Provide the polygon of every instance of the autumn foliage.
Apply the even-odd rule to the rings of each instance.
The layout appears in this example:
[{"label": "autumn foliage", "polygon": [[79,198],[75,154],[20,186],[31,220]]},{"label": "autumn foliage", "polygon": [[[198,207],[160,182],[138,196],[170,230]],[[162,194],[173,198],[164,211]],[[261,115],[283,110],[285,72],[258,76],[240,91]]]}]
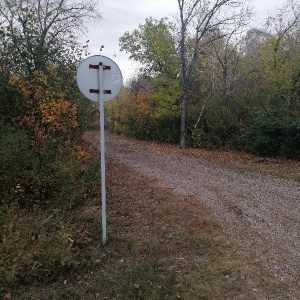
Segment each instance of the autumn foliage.
[{"label": "autumn foliage", "polygon": [[[33,79],[25,80],[19,77],[14,77],[10,80],[10,84],[18,90],[23,100],[26,109],[25,114],[17,117],[16,121],[27,129],[31,136],[31,143],[34,148],[44,146],[48,140],[64,135],[66,139],[70,139],[70,134],[74,128],[78,127],[77,114],[77,104],[73,104],[66,100],[66,94],[62,91],[57,91],[54,87],[49,84],[47,75],[43,74],[42,72],[36,71],[33,75]],[[53,69],[52,72],[56,72]]]},{"label": "autumn foliage", "polygon": [[123,87],[122,91],[116,99],[106,104],[106,112],[109,117],[111,130],[119,134],[123,134],[141,139],[175,142],[176,138],[179,113],[178,95],[179,95],[178,82],[162,77],[154,79],[137,79],[137,81],[133,81],[131,86],[127,87]]},{"label": "autumn foliage", "polygon": [[[2,214],[0,218],[0,226],[3,227],[0,234],[0,292],[3,286],[12,285],[27,278],[31,280],[64,272],[71,266],[74,266],[74,260],[78,254],[68,237],[71,229],[66,230],[63,218],[64,210],[72,210],[79,206],[89,197],[98,193],[99,175],[99,162],[95,157],[92,147],[83,143],[80,137],[87,120],[94,121],[90,114],[93,109],[69,84],[54,67],[49,67],[47,72],[35,71],[30,78],[15,74],[0,87],[0,99],[2,115],[0,119],[0,154],[1,158],[0,171],[0,209]],[[62,216],[51,218],[34,229],[40,233],[38,238],[31,231],[36,225],[32,214],[51,215],[50,210],[60,211]],[[32,224],[22,232],[19,224]],[[8,107],[13,103],[12,110]],[[25,255],[23,248],[28,250]],[[37,240],[32,242],[33,237]]]},{"label": "autumn foliage", "polygon": [[[233,27],[214,23],[215,29],[211,31],[201,32],[202,26],[197,27],[198,36],[194,36],[192,29],[186,36],[186,42],[178,42],[180,35],[175,29],[178,23],[171,23],[166,19],[157,20],[146,19],[144,24],[131,32],[126,32],[120,39],[121,49],[129,53],[131,59],[144,64],[144,68],[127,86],[127,95],[123,94],[112,106],[130,108],[119,114],[110,114],[112,108],[108,109],[113,131],[118,132],[120,127],[122,133],[140,138],[167,142],[178,143],[182,146],[202,147],[212,149],[230,149],[246,151],[258,155],[284,157],[300,160],[300,100],[299,27],[300,6],[294,5],[292,1],[287,1],[284,7],[278,10],[275,15],[269,17],[264,28],[249,28],[242,22]],[[147,96],[147,111],[141,107],[145,92]],[[171,49],[182,49],[185,59]],[[198,14],[196,22],[202,19],[204,10]],[[188,30],[188,26],[180,28]],[[179,127],[181,138],[179,142]]]},{"label": "autumn foliage", "polygon": [[[94,112],[97,108],[88,100],[83,97],[77,88],[75,79],[76,67],[87,51],[87,45],[80,45],[76,39],[83,30],[87,20],[91,17],[95,20],[101,17],[95,3],[84,1],[44,0],[46,1],[2,1],[0,7],[0,153],[1,160],[0,169],[0,297],[15,297],[12,290],[30,283],[34,280],[52,280],[76,267],[76,260],[84,246],[85,232],[80,232],[71,221],[67,221],[65,217],[67,210],[72,216],[72,211],[82,206],[87,199],[98,193],[99,177],[99,162],[91,147],[83,142],[82,135],[89,124],[95,121]],[[81,237],[76,246],[70,236]]]}]

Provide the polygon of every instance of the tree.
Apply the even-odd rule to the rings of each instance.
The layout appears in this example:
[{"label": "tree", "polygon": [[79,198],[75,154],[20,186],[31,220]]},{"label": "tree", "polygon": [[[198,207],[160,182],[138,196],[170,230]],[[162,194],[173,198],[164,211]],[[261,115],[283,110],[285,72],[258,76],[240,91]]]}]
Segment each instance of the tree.
[{"label": "tree", "polygon": [[2,48],[6,47],[6,52],[17,71],[27,74],[31,74],[37,70],[45,71],[47,64],[51,63],[56,64],[65,59],[74,60],[71,54],[74,54],[74,51],[78,45],[77,39],[86,29],[86,22],[93,21],[100,21],[101,15],[97,9],[97,0],[4,0],[0,2],[0,31],[2,43]]},{"label": "tree", "polygon": [[274,52],[279,50],[281,42],[284,42],[284,38],[289,35],[294,33],[300,29],[300,4],[294,0],[287,0],[285,4],[281,8],[277,9],[276,13],[272,17],[272,15],[268,17],[266,24],[266,30],[269,30],[270,34],[275,32],[276,39],[273,45],[274,47]]},{"label": "tree", "polygon": [[233,95],[234,89],[238,87],[239,80],[238,69],[240,59],[244,47],[241,36],[250,19],[251,14],[246,10],[245,13],[240,15],[240,21],[224,31],[217,30],[212,34],[214,36],[206,35],[204,39],[200,44],[201,52],[201,59],[195,64],[195,68],[190,83],[190,94],[194,98],[200,97],[202,101],[198,101],[195,99],[189,99],[196,106],[203,102],[199,109],[198,116],[193,126],[188,128],[192,130],[192,131],[197,129],[197,127],[200,122],[209,99],[213,97],[218,97],[225,105],[232,99]]},{"label": "tree", "polygon": [[[130,54],[130,58],[142,64],[141,72],[137,80],[132,81],[130,85],[131,93],[134,93],[134,100],[131,111],[127,115],[128,120],[130,119],[128,132],[133,132],[135,136],[153,139],[175,141],[174,135],[179,108],[178,102],[179,98],[179,84],[180,64],[177,47],[175,32],[175,25],[166,18],[159,20],[149,18],[141,25],[131,33],[127,32],[120,38],[121,51],[125,51]],[[134,105],[139,114],[132,114],[135,110]],[[144,123],[140,122],[141,116],[144,118]],[[141,107],[147,107],[147,110],[140,110]]]},{"label": "tree", "polygon": [[170,22],[165,18],[158,20],[151,18],[147,18],[145,24],[141,25],[131,33],[127,32],[119,39],[120,43],[121,51],[125,51],[126,53],[130,53],[130,58],[142,64],[144,73],[149,76],[162,75],[174,79],[178,77],[179,71],[179,59],[176,47],[176,40],[173,34],[175,28],[174,24]]},{"label": "tree", "polygon": [[250,29],[245,37],[246,49],[243,54],[242,62],[244,70],[244,99],[248,99],[249,104],[253,107],[255,102],[256,109],[261,109],[265,111],[269,109],[282,109],[289,110],[289,107],[295,106],[296,99],[293,99],[297,93],[291,91],[291,87],[293,83],[297,79],[299,72],[299,41],[297,37],[300,27],[300,5],[294,1],[290,0],[285,3],[283,7],[277,10],[275,14],[267,18],[265,29]]},{"label": "tree", "polygon": [[227,102],[232,97],[232,93],[234,88],[237,81],[237,72],[239,61],[243,48],[241,36],[245,30],[246,27],[249,23],[251,15],[250,11],[246,10],[240,15],[240,19],[228,29],[227,29],[225,34],[222,32],[217,33],[218,35],[223,37],[219,39],[214,39],[211,44],[213,48],[213,54],[222,70],[221,89],[221,98],[223,102]]},{"label": "tree", "polygon": [[[220,29],[221,25],[225,25],[229,26],[235,23],[243,11],[239,9],[242,7],[243,1],[229,0],[216,0],[212,1],[204,0],[178,0],[180,27],[180,41],[179,45],[181,62],[181,71],[183,83],[181,101],[182,108],[181,115],[180,142],[180,147],[185,147],[186,133],[186,122],[187,100],[190,82],[199,54],[200,43],[206,35],[214,36],[213,33]],[[189,42],[192,38],[193,44],[190,57],[187,50]],[[219,38],[222,36],[215,36],[215,38]]]}]

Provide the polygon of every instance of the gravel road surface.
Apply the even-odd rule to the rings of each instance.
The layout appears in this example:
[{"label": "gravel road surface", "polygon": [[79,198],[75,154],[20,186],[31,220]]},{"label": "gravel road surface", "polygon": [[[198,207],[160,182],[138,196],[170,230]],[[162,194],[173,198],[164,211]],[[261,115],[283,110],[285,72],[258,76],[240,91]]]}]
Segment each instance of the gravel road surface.
[{"label": "gravel road surface", "polygon": [[203,159],[171,153],[166,150],[158,150],[145,144],[107,133],[106,138],[106,151],[109,159],[127,166],[149,177],[155,178],[163,185],[170,187],[176,192],[195,197],[210,207],[214,215],[227,227],[232,237],[239,245],[241,254],[254,259],[272,272],[280,280],[288,282],[291,289],[291,299],[300,299],[300,184],[295,182],[268,176],[233,170],[216,165]]}]

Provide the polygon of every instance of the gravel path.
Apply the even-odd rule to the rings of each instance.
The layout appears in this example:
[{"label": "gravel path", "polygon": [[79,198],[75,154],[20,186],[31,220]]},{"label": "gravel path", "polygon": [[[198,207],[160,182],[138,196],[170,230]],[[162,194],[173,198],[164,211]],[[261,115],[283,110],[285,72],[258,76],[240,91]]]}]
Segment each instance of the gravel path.
[{"label": "gravel path", "polygon": [[176,192],[193,196],[210,207],[217,218],[226,225],[231,235],[239,244],[241,253],[258,261],[271,271],[281,280],[289,283],[291,290],[291,299],[300,299],[300,183],[293,182],[268,176],[233,170],[218,166],[202,159],[186,156],[155,150],[145,144],[136,143],[123,137],[113,135],[106,133],[106,148],[107,156],[112,160],[126,165],[148,176],[156,179],[163,185],[173,188]]}]

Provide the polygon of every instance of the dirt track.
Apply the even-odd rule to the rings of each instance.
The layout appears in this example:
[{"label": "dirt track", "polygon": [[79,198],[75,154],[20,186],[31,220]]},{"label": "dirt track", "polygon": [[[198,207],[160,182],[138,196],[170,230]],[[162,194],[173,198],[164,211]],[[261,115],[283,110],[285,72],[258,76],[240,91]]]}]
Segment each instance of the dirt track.
[{"label": "dirt track", "polygon": [[274,273],[279,279],[290,283],[291,293],[291,299],[300,299],[300,184],[282,179],[245,172],[232,170],[218,166],[203,159],[180,155],[162,148],[154,147],[150,144],[142,143],[106,133],[106,152],[109,159],[127,166],[150,177],[155,178],[163,185],[171,187],[174,191],[195,197],[210,207],[213,213],[228,229],[231,235],[240,246],[240,253],[257,261]]}]

